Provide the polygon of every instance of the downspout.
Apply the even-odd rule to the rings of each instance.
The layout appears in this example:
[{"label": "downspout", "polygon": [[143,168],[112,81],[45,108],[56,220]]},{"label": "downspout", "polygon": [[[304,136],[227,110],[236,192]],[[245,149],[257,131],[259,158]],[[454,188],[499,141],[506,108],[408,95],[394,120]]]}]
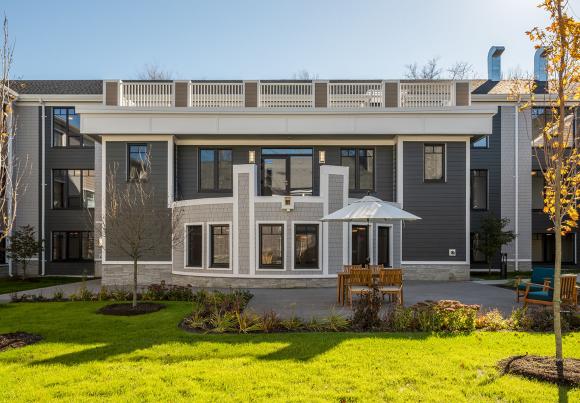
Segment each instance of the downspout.
[{"label": "downspout", "polygon": [[41,275],[44,276],[45,274],[45,197],[46,185],[45,181],[46,171],[45,163],[46,155],[46,140],[45,136],[46,128],[45,103],[40,97],[39,101],[41,105],[41,152],[42,158],[40,162],[42,164],[41,167],[41,239],[43,247],[41,251]]},{"label": "downspout", "polygon": [[[7,170],[6,175],[11,179],[6,182],[12,184],[13,186],[13,133],[14,100],[12,101],[10,107],[10,114],[7,118],[7,129],[9,133],[8,138],[7,161]],[[13,193],[12,188],[7,190],[8,203],[7,207],[8,211],[7,210],[8,217],[12,217],[12,201]],[[9,277],[13,277],[13,265],[12,258],[9,258],[8,261]],[[12,227],[15,221],[12,221],[12,225],[9,230],[7,239],[5,237],[5,245],[8,246],[10,245],[10,238],[9,238],[12,234]]]},{"label": "downspout", "polygon": [[514,155],[515,173],[515,233],[514,268],[517,273],[519,270],[519,143],[518,145],[519,139],[519,121],[518,117],[519,109],[519,100],[515,107],[515,127],[514,136],[515,142],[514,147],[515,157]]}]

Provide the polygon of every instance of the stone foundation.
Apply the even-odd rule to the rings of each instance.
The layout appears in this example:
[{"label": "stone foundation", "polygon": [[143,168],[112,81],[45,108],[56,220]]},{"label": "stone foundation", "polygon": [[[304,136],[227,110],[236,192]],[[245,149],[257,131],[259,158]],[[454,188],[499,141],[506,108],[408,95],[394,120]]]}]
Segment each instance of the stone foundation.
[{"label": "stone foundation", "polygon": [[[102,279],[100,284],[107,286],[120,286],[132,284],[133,280],[133,266],[130,264],[106,264],[101,266]],[[157,284],[163,281],[169,284],[171,283],[171,265],[160,265],[146,264],[138,266],[138,283],[141,285]]]},{"label": "stone foundation", "polygon": [[220,277],[208,277],[177,275],[172,275],[172,284],[185,285],[192,285],[193,287],[222,288],[309,288],[332,287],[336,287],[336,278],[268,278],[242,278]]},{"label": "stone foundation", "polygon": [[[518,271],[531,271],[532,269],[532,263],[528,261],[524,262],[520,261],[519,263],[518,261]],[[508,260],[507,265],[508,272],[515,272],[515,264],[513,261],[509,261]]]},{"label": "stone foundation", "polygon": [[436,265],[431,264],[427,265],[403,265],[403,276],[405,280],[417,280],[440,281],[466,281],[470,279],[470,265],[467,264],[463,265]]}]

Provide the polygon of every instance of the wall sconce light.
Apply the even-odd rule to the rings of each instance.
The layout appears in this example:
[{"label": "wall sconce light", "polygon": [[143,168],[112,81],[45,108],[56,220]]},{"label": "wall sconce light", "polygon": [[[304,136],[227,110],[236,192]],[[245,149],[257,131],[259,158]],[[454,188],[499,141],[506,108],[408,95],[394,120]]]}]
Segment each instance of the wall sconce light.
[{"label": "wall sconce light", "polygon": [[103,246],[103,239],[104,238],[100,237],[98,239],[98,246],[101,247]]},{"label": "wall sconce light", "polygon": [[248,159],[250,164],[255,164],[256,162],[256,152],[254,150],[250,150],[249,153]]},{"label": "wall sconce light", "polygon": [[320,150],[322,151],[319,151],[319,163],[321,164],[325,164],[326,162],[326,152],[324,150]]}]

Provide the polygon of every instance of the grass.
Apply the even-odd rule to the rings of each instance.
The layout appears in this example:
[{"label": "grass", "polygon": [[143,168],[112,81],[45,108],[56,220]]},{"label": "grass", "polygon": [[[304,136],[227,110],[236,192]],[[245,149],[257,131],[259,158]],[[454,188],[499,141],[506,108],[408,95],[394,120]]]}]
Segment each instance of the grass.
[{"label": "grass", "polygon": [[64,284],[79,282],[82,279],[74,277],[61,277],[55,276],[53,277],[34,277],[23,280],[19,278],[0,278],[0,294],[5,294],[30,290],[33,289],[48,287]]},{"label": "grass", "polygon": [[[38,344],[0,353],[0,401],[196,401],[332,401],[336,402],[375,401],[553,401],[565,395],[571,401],[580,400],[580,389],[559,390],[556,386],[510,376],[500,376],[494,365],[500,359],[517,353],[552,354],[553,336],[546,334],[503,333],[475,333],[470,335],[442,336],[423,334],[306,333],[288,334],[206,335],[186,333],[177,328],[177,323],[190,309],[190,303],[167,303],[167,309],[152,314],[135,317],[111,317],[98,315],[94,312],[105,303],[87,302],[64,303],[25,303],[0,305],[0,333],[20,330],[41,334],[46,339]],[[580,334],[567,334],[564,340],[565,354],[572,357],[580,356]]]}]

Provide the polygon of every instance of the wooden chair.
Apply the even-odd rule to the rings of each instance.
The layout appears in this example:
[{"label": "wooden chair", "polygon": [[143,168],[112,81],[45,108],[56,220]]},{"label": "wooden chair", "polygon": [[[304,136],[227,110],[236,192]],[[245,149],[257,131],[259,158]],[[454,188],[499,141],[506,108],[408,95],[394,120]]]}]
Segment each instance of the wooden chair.
[{"label": "wooden chair", "polygon": [[526,288],[528,288],[528,284],[530,284],[529,290],[533,292],[534,291],[545,291],[545,287],[548,287],[553,281],[554,273],[554,269],[550,267],[537,267],[532,270],[531,279],[525,279],[518,275],[515,279],[515,285],[516,299],[518,303],[521,297],[525,295]]},{"label": "wooden chair", "polygon": [[383,269],[379,271],[378,288],[383,298],[386,293],[390,298],[395,297],[397,301],[400,305],[403,305],[403,286],[402,269]]},{"label": "wooden chair", "polygon": [[362,269],[362,265],[344,265],[343,268],[343,272],[348,273],[353,269]]},{"label": "wooden chair", "polygon": [[[553,305],[553,299],[554,289],[553,287],[544,285],[542,291],[532,291],[532,287],[534,284],[528,282],[524,297],[524,305],[531,304],[537,304],[550,306]],[[560,282],[561,290],[560,297],[562,302],[575,306],[577,305],[577,296],[576,275],[563,275]]]},{"label": "wooden chair", "polygon": [[348,294],[350,306],[352,307],[352,298],[353,294],[360,294],[360,295],[371,292],[372,280],[372,273],[369,269],[354,268],[350,270],[348,285]]},{"label": "wooden chair", "polygon": [[362,269],[362,265],[344,265],[342,272],[338,273],[337,278],[337,303],[344,305],[347,295],[349,279],[349,274],[352,269]]},{"label": "wooden chair", "polygon": [[377,275],[381,272],[379,271],[384,269],[384,267],[381,263],[380,265],[368,265],[368,270],[369,268],[374,275]]}]

